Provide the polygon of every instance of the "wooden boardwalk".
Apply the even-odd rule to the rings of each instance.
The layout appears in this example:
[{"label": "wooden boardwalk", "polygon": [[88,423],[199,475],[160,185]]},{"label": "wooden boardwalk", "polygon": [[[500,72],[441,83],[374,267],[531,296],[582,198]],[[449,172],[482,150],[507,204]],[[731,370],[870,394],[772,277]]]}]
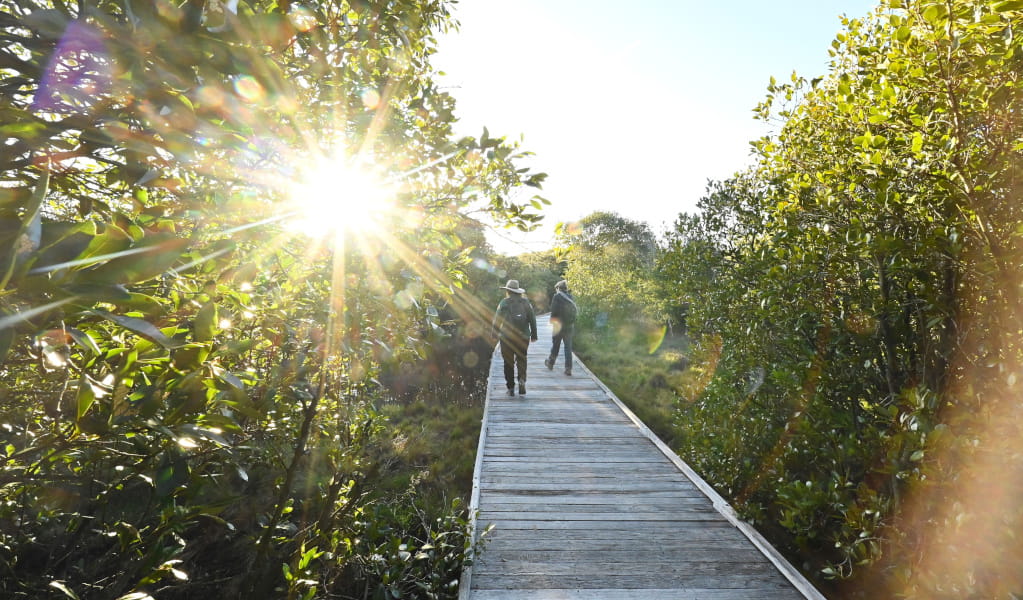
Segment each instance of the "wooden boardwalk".
[{"label": "wooden boardwalk", "polygon": [[552,338],[547,317],[539,317],[540,341],[530,346],[526,395],[506,396],[499,351],[494,356],[476,464],[471,506],[475,514],[474,537],[491,525],[481,553],[463,574],[459,600],[623,600],[628,599],[711,600],[824,598],[749,525],[740,521],[721,497],[658,439],[577,360],[573,377],[564,376],[562,356],[552,373],[543,366]]}]

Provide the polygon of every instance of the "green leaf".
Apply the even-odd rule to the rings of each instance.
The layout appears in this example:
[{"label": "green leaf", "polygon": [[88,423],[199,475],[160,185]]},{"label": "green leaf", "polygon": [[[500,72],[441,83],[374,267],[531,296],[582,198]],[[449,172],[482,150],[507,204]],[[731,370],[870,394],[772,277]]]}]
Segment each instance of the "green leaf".
[{"label": "green leaf", "polygon": [[67,291],[82,300],[82,304],[91,305],[97,302],[108,302],[117,304],[129,300],[132,296],[123,285],[117,284],[73,284],[66,287]]},{"label": "green leaf", "polygon": [[49,586],[58,590],[63,593],[68,597],[74,600],[79,600],[79,598],[75,592],[69,588],[61,581],[54,580],[49,583]]},{"label": "green leaf", "polygon": [[137,334],[146,339],[167,349],[175,349],[184,345],[170,338],[162,332],[155,326],[144,320],[132,317],[117,315],[101,310],[93,310],[92,313],[111,321]]},{"label": "green leaf", "polygon": [[912,138],[911,145],[911,149],[914,154],[918,154],[921,152],[923,145],[923,135],[919,132],[915,132]]},{"label": "green leaf", "polygon": [[197,313],[193,321],[193,336],[196,341],[201,342],[210,341],[213,337],[216,330],[218,311],[216,303],[212,301],[205,304]]},{"label": "green leaf", "polygon": [[993,8],[997,12],[1006,12],[1023,10],[1023,0],[1010,0],[996,3]]},{"label": "green leaf", "polygon": [[34,262],[34,271],[50,271],[55,270],[54,266],[58,266],[76,259],[92,242],[96,236],[96,224],[90,221],[77,223],[55,222],[46,222],[42,224],[40,250],[39,256]]},{"label": "green leaf", "polygon": [[186,461],[177,457],[176,458],[167,460],[165,462],[157,473],[154,481],[156,494],[162,497],[168,496],[189,480],[189,469]]},{"label": "green leaf", "polygon": [[128,309],[139,312],[148,317],[155,317],[165,314],[165,307],[157,298],[145,294],[137,293],[129,293],[126,298],[113,301],[120,309]]},{"label": "green leaf", "polygon": [[[38,247],[41,234],[41,225],[40,208],[49,188],[50,174],[48,169],[44,169],[42,174],[37,182],[21,223],[9,246],[0,253],[0,257],[4,257],[0,263],[0,290],[5,289],[13,276],[17,259],[24,255],[25,251],[19,252],[24,239],[33,250]],[[38,235],[32,232],[38,228]],[[31,241],[35,236],[35,244]]]},{"label": "green leaf", "polygon": [[209,350],[205,344],[187,344],[182,347],[175,350],[173,354],[173,364],[175,368],[184,371],[194,370],[199,368],[209,355]]},{"label": "green leaf", "polygon": [[94,237],[90,244],[80,255],[78,259],[94,259],[93,263],[105,260],[105,256],[118,253],[129,249],[131,244],[131,239],[129,235],[119,227],[108,223],[102,232]]},{"label": "green leaf", "polygon": [[190,436],[192,436],[205,439],[225,447],[230,446],[228,440],[218,433],[205,428],[202,428],[192,424],[184,424],[179,428]]},{"label": "green leaf", "polygon": [[91,383],[84,375],[79,381],[79,387],[76,402],[76,422],[80,422],[94,403],[96,399],[95,391]]},{"label": "green leaf", "polygon": [[33,138],[46,129],[46,125],[42,122],[28,121],[22,121],[24,122],[12,123],[0,126],[0,136],[25,139]]},{"label": "green leaf", "polygon": [[122,283],[126,284],[142,282],[164,273],[178,260],[188,242],[171,234],[154,234],[145,238],[145,244],[137,248],[138,252],[112,259],[88,272],[89,281],[95,283]]},{"label": "green leaf", "polygon": [[101,352],[100,348],[92,337],[87,333],[76,328],[69,327],[65,329],[78,345],[85,349],[98,356]]}]

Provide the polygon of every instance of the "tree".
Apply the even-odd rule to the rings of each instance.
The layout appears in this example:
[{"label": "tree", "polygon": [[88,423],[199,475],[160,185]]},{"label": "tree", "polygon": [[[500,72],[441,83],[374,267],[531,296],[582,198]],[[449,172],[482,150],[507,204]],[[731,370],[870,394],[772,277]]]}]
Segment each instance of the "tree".
[{"label": "tree", "polygon": [[[791,83],[772,82],[760,116],[779,119],[780,133],[757,142],[758,166],[705,199],[703,215],[679,219],[665,266],[692,300],[693,321],[721,337],[714,379],[700,396],[683,405],[684,451],[755,518],[786,529],[783,545],[792,544],[826,578],[860,577],[866,565],[883,560],[866,596],[951,597],[1008,597],[1021,585],[1011,566],[1021,546],[1001,531],[1014,529],[1023,516],[1015,505],[979,508],[971,490],[995,488],[1016,477],[993,476],[997,459],[1017,452],[1005,440],[1019,438],[1010,398],[1020,364],[1019,247],[1020,208],[1014,198],[1019,160],[1017,110],[1020,13],[1012,1],[888,2],[867,19],[849,19],[833,44],[831,72],[811,82],[793,75]],[[964,523],[991,533],[980,541],[958,535]],[[1005,556],[1005,561],[981,562],[979,556]]]},{"label": "tree", "polygon": [[[189,597],[211,594],[310,598],[340,592],[396,597],[414,590],[451,595],[451,573],[458,571],[465,544],[456,519],[424,523],[404,500],[375,495],[373,449],[382,430],[372,402],[382,394],[376,378],[382,363],[419,358],[437,331],[437,307],[457,296],[468,254],[457,234],[466,209],[482,204],[500,220],[526,228],[538,220],[532,205],[509,202],[512,188],[541,185],[543,175],[518,168],[519,149],[485,130],[480,138],[452,139],[454,100],[433,83],[430,62],[436,32],[451,25],[447,4],[439,2],[189,2],[17,1],[0,14],[0,90],[4,143],[0,148],[0,374],[6,460],[0,497],[0,589],[3,595],[35,597],[57,590],[70,597]],[[319,162],[348,167],[367,164],[399,188],[379,229],[345,233],[338,245],[315,239],[286,225],[297,210],[293,185]],[[361,198],[353,182],[337,179],[332,203]],[[423,550],[414,564],[405,560],[406,548]],[[335,217],[341,231],[355,209]]]},{"label": "tree", "polygon": [[628,219],[614,213],[596,212],[584,218],[570,228],[563,228],[560,233],[562,242],[569,246],[565,276],[580,299],[580,321],[590,327],[596,323],[603,329],[609,324],[634,326],[663,323],[666,319],[666,311],[660,300],[659,289],[654,270],[657,254],[659,250],[656,238],[647,224]]}]

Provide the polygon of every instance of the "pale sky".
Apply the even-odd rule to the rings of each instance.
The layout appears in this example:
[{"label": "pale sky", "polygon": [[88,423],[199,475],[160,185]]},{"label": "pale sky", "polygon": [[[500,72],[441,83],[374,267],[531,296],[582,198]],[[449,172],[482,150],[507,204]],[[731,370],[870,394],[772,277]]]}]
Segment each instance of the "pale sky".
[{"label": "pale sky", "polygon": [[794,70],[808,79],[827,72],[830,42],[842,28],[839,16],[864,17],[877,5],[877,0],[616,0],[461,0],[453,9],[461,30],[443,38],[432,64],[447,74],[438,81],[457,99],[458,133],[478,136],[486,125],[492,135],[522,140],[522,147],[537,154],[528,165],[550,174],[540,194],[550,200],[543,227],[530,235],[504,229],[488,237],[497,251],[512,254],[551,247],[555,222],[576,220],[598,210],[613,211],[633,220],[645,221],[659,234],[682,212],[692,212],[709,179],[723,179],[750,163],[748,143],[768,132],[768,125],[753,119],[752,110],[764,97],[771,76],[787,81]]}]

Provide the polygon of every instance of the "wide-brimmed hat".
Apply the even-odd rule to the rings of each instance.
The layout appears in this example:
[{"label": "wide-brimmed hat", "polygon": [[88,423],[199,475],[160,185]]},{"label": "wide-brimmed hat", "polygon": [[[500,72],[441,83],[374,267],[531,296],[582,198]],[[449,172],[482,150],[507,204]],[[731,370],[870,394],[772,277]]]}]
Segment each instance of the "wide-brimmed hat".
[{"label": "wide-brimmed hat", "polygon": [[500,289],[504,289],[517,294],[522,294],[526,291],[523,288],[519,287],[519,281],[513,279],[508,281],[506,285],[501,287]]}]

